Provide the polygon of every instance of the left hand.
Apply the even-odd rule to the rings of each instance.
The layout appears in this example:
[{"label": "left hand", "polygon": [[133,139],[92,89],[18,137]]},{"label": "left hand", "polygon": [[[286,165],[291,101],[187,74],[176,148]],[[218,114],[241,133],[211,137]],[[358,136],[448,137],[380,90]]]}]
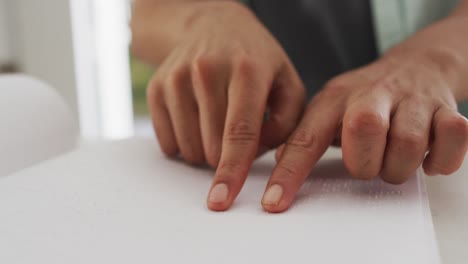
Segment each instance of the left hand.
[{"label": "left hand", "polygon": [[389,183],[398,184],[405,182],[417,169],[422,163],[427,175],[452,174],[461,166],[468,149],[468,120],[457,112],[457,81],[454,72],[457,66],[456,58],[443,51],[432,51],[410,56],[387,56],[370,65],[342,75],[330,81],[321,92],[312,99],[307,108],[302,120],[287,142],[277,152],[278,163],[273,172],[262,201],[263,208],[270,212],[280,212],[285,210],[291,205],[298,190],[316,163],[332,142],[341,141],[344,163],[351,176],[360,179],[371,179],[380,175],[383,180]]}]

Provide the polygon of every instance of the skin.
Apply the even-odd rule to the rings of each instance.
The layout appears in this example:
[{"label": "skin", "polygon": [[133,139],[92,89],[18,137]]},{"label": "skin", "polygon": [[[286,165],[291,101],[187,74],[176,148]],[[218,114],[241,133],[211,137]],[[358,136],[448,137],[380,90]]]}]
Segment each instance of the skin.
[{"label": "skin", "polygon": [[[332,79],[323,88],[304,108],[304,86],[291,62],[280,45],[249,9],[234,1],[171,0],[135,0],[132,20],[133,52],[148,63],[159,67],[148,87],[148,101],[157,137],[163,151],[169,156],[181,155],[187,163],[195,165],[206,163],[217,169],[206,205],[212,210],[223,211],[230,207],[240,191],[255,158],[265,151],[280,146],[276,154],[277,162],[267,186],[262,204],[267,212],[282,212],[290,207],[298,190],[316,163],[333,142],[341,144],[345,166],[353,177],[360,179],[372,179],[380,175],[384,181],[394,184],[404,183],[421,164],[428,175],[450,175],[460,167],[468,150],[468,120],[457,112],[457,102],[468,99],[468,34],[464,34],[468,20],[468,0],[463,1],[450,16],[430,26],[392,49],[375,62]],[[266,111],[270,114],[268,120],[262,120]]]}]

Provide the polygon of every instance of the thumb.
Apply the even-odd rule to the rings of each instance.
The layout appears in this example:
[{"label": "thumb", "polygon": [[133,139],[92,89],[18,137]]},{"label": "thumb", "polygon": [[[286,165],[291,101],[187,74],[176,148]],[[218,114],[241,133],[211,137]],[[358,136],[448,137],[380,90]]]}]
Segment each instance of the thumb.
[{"label": "thumb", "polygon": [[282,144],[277,150],[275,154],[275,158],[278,163],[281,158],[283,154],[285,146],[285,144]]},{"label": "thumb", "polygon": [[268,99],[268,108],[264,120],[260,137],[260,143],[259,150],[267,150],[275,148],[286,141],[297,125],[303,112],[305,103],[305,90],[301,80],[299,78],[292,66],[288,66],[288,70],[284,70],[278,75],[273,83],[273,86]]}]

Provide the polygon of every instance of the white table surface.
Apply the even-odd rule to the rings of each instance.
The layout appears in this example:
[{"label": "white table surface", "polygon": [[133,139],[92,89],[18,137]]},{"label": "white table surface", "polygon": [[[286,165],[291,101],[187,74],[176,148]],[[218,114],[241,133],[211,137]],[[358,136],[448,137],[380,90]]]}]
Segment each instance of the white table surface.
[{"label": "white table surface", "polygon": [[449,176],[428,177],[426,181],[427,189],[436,233],[439,245],[442,261],[445,264],[464,264],[468,263],[468,158],[466,158],[463,167],[453,175]]},{"label": "white table surface", "polygon": [[[468,263],[468,156],[462,168],[458,172],[451,176],[446,176],[430,177],[426,178],[426,183],[433,219],[435,229],[437,237],[443,264],[464,264]],[[83,145],[94,144],[91,142],[83,142]]]}]

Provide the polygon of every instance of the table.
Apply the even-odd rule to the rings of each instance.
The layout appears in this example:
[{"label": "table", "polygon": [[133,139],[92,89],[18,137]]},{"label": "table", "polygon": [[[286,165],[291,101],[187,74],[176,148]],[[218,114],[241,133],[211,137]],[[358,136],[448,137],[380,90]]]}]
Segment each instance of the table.
[{"label": "table", "polygon": [[426,183],[436,233],[438,240],[442,261],[445,264],[464,264],[468,263],[468,160],[466,157],[463,166],[458,172],[448,177],[441,176],[437,177],[428,177]]},{"label": "table", "polygon": [[[468,192],[468,161],[465,161],[463,167],[456,173],[450,177],[435,177],[427,178],[427,189],[430,201],[435,229],[438,238],[441,257],[444,264],[455,264],[462,263],[466,264],[468,257]],[[154,154],[153,149],[157,147],[153,140],[147,140],[134,145],[129,143],[129,147],[121,148],[115,148],[111,145],[113,152],[128,153],[126,152],[135,153],[132,158],[137,160],[143,158],[147,159]],[[68,165],[76,168],[75,160],[69,159],[60,159],[56,161],[52,161],[49,165],[59,162],[64,166]],[[45,172],[44,168],[41,170],[40,166],[28,168],[29,174],[34,174],[34,171]],[[72,194],[69,201],[72,205],[78,203]],[[87,142],[85,145],[100,144],[97,142]],[[26,223],[35,223],[31,219],[27,219]],[[95,188],[93,186],[88,186],[86,190]],[[53,188],[59,188],[63,185],[57,185]],[[33,186],[27,186],[24,188],[33,188]],[[149,160],[145,164],[153,163]],[[57,166],[50,166],[50,168],[57,168]],[[206,190],[199,190],[204,194]],[[86,153],[94,155],[91,151]],[[120,186],[123,188],[128,188],[128,186]],[[50,206],[48,203],[43,206]],[[100,212],[104,214],[109,212]]]}]

